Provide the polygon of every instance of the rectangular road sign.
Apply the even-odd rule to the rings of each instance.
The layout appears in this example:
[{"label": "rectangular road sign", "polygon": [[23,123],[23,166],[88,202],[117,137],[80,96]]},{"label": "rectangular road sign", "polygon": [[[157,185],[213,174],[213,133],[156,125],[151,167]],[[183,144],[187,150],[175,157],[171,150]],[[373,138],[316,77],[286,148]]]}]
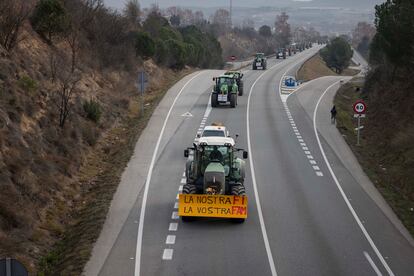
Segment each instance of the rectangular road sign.
[{"label": "rectangular road sign", "polygon": [[221,195],[192,194],[191,194],[179,194],[179,207],[178,211],[180,216],[209,217],[234,218],[247,218],[247,205],[248,201],[247,196]]},{"label": "rectangular road sign", "polygon": [[366,114],[356,114],[355,112],[354,117],[355,118],[359,118],[357,117],[361,118],[365,118],[366,116]]}]

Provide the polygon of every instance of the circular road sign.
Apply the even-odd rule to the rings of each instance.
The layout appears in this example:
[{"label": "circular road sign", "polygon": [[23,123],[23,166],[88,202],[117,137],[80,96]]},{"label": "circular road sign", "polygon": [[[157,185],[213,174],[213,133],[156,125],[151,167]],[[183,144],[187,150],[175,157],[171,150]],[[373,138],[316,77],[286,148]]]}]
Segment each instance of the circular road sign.
[{"label": "circular road sign", "polygon": [[360,114],[365,114],[366,110],[366,104],[361,100],[356,102],[355,102],[353,106],[353,109],[355,113]]}]

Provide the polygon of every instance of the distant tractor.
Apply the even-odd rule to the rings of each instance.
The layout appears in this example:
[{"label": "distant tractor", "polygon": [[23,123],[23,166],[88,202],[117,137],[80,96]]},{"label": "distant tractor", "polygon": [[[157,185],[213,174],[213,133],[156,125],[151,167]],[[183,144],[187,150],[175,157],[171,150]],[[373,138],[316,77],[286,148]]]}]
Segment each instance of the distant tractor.
[{"label": "distant tractor", "polygon": [[223,75],[227,75],[231,76],[231,74],[236,81],[238,87],[238,91],[239,91],[238,95],[241,96],[243,95],[244,86],[242,78],[243,78],[243,73],[242,73],[239,71],[228,71]]},{"label": "distant tractor", "polygon": [[[247,216],[247,200],[244,183],[245,175],[245,163],[244,159],[248,158],[248,153],[242,149],[236,148],[234,140],[229,137],[201,137],[196,145],[194,143],[192,148],[187,148],[184,152],[184,156],[187,157],[186,168],[186,183],[183,187],[181,197],[186,197],[186,195],[193,195],[187,202],[180,198],[179,209],[180,216],[184,222],[194,219],[194,216],[226,217],[231,218],[236,222],[243,222]],[[218,198],[226,199],[233,203],[244,203],[244,206],[230,206],[228,213],[223,216],[219,213],[213,213],[218,210],[210,209],[211,213],[205,215],[198,213],[194,215],[195,210],[192,212],[185,212],[185,208],[191,208],[191,203],[197,203],[195,200],[199,201],[196,207],[201,208],[201,203],[208,204],[208,200],[212,202]],[[243,151],[243,159],[236,156],[237,151]]]},{"label": "distant tractor", "polygon": [[279,59],[284,58],[282,59],[286,59],[286,50],[283,48],[279,48],[276,54],[276,58]]},{"label": "distant tractor", "polygon": [[265,53],[256,53],[255,58],[253,62],[252,69],[254,70],[258,70],[256,69],[261,68],[262,70],[266,70],[267,64],[267,60],[264,54]]},{"label": "distant tractor", "polygon": [[222,75],[212,79],[215,83],[211,96],[211,106],[216,107],[220,104],[227,104],[229,103],[232,108],[235,108],[237,104],[237,97],[239,93],[239,89],[236,78],[232,75]]}]

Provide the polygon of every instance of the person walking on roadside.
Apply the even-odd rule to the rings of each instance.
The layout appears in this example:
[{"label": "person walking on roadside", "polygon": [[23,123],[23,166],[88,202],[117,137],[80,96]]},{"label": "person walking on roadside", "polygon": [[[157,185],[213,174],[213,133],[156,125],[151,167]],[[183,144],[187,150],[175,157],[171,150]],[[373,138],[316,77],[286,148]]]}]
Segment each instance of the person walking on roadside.
[{"label": "person walking on roadside", "polygon": [[337,111],[335,105],[334,105],[331,110],[330,113],[331,111],[331,123],[334,124],[336,123],[336,117]]}]

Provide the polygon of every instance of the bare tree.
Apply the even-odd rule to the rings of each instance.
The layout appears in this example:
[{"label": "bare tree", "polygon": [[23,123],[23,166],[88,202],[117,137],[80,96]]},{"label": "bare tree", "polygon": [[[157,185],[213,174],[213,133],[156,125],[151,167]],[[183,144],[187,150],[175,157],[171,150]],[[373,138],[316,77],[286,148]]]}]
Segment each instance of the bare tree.
[{"label": "bare tree", "polygon": [[140,7],[138,0],[130,0],[126,3],[123,13],[124,11],[124,14],[127,19],[133,27],[138,27],[140,23],[140,18],[141,14]]},{"label": "bare tree", "polygon": [[59,127],[63,128],[73,106],[72,99],[73,95],[77,92],[77,85],[81,78],[69,72],[61,71],[62,76],[59,79],[59,87],[56,93],[56,105],[58,109],[59,115]]},{"label": "bare tree", "polygon": [[8,51],[12,50],[19,42],[19,38],[20,30],[24,22],[28,17],[31,11],[32,7],[31,1],[13,0],[0,0],[0,44]]},{"label": "bare tree", "polygon": [[228,10],[224,9],[218,9],[213,16],[212,20],[213,24],[217,25],[220,29],[222,33],[226,33],[230,28],[231,26],[230,14]]}]

